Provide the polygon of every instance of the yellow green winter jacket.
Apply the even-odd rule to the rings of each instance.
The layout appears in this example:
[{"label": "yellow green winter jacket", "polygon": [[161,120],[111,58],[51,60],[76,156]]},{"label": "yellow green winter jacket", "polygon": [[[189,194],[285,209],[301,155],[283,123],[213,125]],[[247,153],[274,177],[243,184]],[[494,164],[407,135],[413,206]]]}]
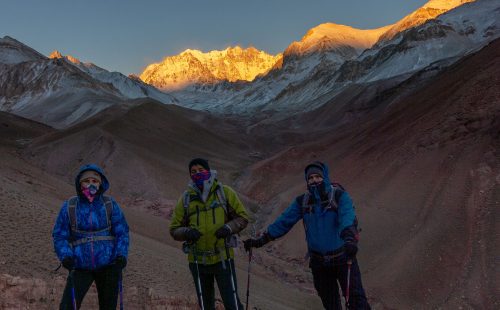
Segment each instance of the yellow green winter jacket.
[{"label": "yellow green winter jacket", "polygon": [[[238,233],[246,227],[248,223],[248,215],[242,203],[233,189],[228,186],[220,184],[217,180],[215,171],[212,171],[212,179],[205,181],[203,193],[192,182],[179,199],[175,207],[170,227],[170,233],[173,238],[178,241],[186,241],[185,235],[189,228],[196,228],[202,235],[194,245],[190,245],[188,258],[189,262],[194,262],[193,251],[196,251],[197,259],[200,264],[215,264],[226,258],[226,251],[224,247],[224,240],[215,238],[215,231],[225,224],[230,227],[232,234]],[[233,249],[229,247],[230,257],[234,258]],[[223,203],[225,197],[227,213],[224,209]],[[223,194],[220,192],[219,185],[223,190]]]}]

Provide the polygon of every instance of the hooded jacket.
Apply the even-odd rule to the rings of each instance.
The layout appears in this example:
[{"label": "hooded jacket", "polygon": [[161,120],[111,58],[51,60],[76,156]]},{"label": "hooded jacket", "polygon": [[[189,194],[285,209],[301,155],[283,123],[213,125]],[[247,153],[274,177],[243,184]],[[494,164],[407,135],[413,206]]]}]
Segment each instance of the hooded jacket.
[{"label": "hooded jacket", "polygon": [[[119,206],[114,199],[111,198],[112,204],[112,210],[110,219],[111,227],[110,231],[105,229],[108,227],[108,219],[103,195],[109,188],[109,183],[101,168],[94,164],[82,166],[79,172],[75,179],[75,185],[77,194],[76,217],[77,230],[86,232],[86,234],[72,231],[68,209],[69,203],[69,199],[63,203],[52,232],[55,252],[61,261],[67,257],[73,257],[75,260],[75,269],[93,270],[101,268],[112,264],[117,256],[128,257],[129,235],[129,229],[125,218]],[[79,181],[82,173],[89,170],[93,170],[100,174],[102,182],[98,192],[92,203],[85,197],[81,191]],[[73,246],[70,242],[82,239],[84,237],[113,236],[115,240],[93,240]]]},{"label": "hooded jacket", "polygon": [[[195,244],[190,246],[190,250],[188,258],[190,262],[194,261],[193,251],[196,251],[200,263],[208,265],[218,263],[223,259],[227,259],[223,239],[217,239],[215,236],[215,231],[224,225],[230,226],[232,234],[236,234],[245,228],[248,223],[248,215],[242,203],[233,189],[225,185],[222,186],[227,203],[228,214],[226,214],[217,196],[217,188],[221,185],[216,178],[216,171],[211,169],[211,175],[210,179],[204,182],[203,191],[200,191],[194,183],[190,182],[186,193],[181,196],[176,205],[170,226],[170,233],[173,238],[178,241],[186,241],[185,233],[191,228],[195,228],[202,234],[199,240]],[[188,218],[186,222],[185,216],[184,203],[184,195],[189,194]],[[229,248],[230,257],[233,257],[233,250]]]},{"label": "hooded jacket", "polygon": [[[354,225],[355,219],[355,214],[352,201],[348,193],[341,189],[335,189],[341,191],[338,203],[338,208],[336,211],[319,201],[317,193],[310,193],[310,198],[312,201],[311,212],[304,212],[300,202],[302,202],[303,195],[297,197],[281,215],[277,218],[275,222],[268,226],[267,232],[272,239],[278,238],[286,234],[299,220],[303,220],[305,231],[308,251],[325,255],[341,249],[344,245],[344,241],[340,236],[343,230]],[[320,163],[319,165],[323,171],[323,180],[327,194],[333,190],[330,182],[328,168],[326,164]]]}]

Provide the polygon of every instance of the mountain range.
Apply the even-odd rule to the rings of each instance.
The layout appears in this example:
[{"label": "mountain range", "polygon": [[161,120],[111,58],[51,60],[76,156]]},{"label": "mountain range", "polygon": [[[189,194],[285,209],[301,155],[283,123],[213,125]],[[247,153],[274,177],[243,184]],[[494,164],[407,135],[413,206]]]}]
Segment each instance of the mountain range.
[{"label": "mountain range", "polygon": [[[193,157],[207,157],[222,181],[236,189],[251,216],[251,223],[240,237],[244,239],[265,229],[305,188],[303,166],[318,159],[330,165],[331,179],[341,183],[353,197],[361,229],[358,257],[369,301],[374,309],[495,309],[500,306],[497,291],[500,286],[495,267],[499,256],[500,152],[500,2],[492,0],[462,1],[432,1],[392,25],[368,31],[331,23],[315,26],[298,42],[294,42],[280,55],[268,55],[251,48],[204,53],[190,50],[190,58],[201,70],[184,68],[172,58],[164,63],[176,67],[176,75],[186,71],[190,85],[163,92],[134,76],[128,77],[56,52],[48,57],[8,36],[0,40],[0,223],[3,240],[0,244],[0,308],[57,309],[66,274],[52,271],[58,263],[53,252],[50,233],[62,201],[74,194],[74,176],[80,165],[91,161],[104,167],[111,185],[109,194],[116,198],[125,212],[132,234],[129,262],[124,278],[126,307],[131,308],[190,308],[197,302],[186,260],[178,244],[168,236],[168,226],[174,205],[188,182],[187,162]],[[303,227],[298,223],[287,235],[252,253],[250,308],[263,309],[321,309],[304,256],[306,251]],[[240,297],[245,295],[248,257],[240,244],[236,257]],[[253,59],[252,66],[240,71],[242,63],[215,68],[220,63],[240,53]],[[97,307],[93,288],[83,307]],[[212,78],[208,81],[194,74],[202,71]]]}]

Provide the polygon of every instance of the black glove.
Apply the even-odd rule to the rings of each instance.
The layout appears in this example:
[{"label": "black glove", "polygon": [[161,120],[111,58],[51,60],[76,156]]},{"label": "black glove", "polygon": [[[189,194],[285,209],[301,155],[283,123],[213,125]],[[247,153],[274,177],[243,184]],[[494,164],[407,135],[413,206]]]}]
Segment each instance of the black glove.
[{"label": "black glove", "polygon": [[117,256],[114,261],[115,266],[121,268],[119,269],[124,269],[126,267],[127,263],[127,258],[123,256]]},{"label": "black glove", "polygon": [[215,232],[215,237],[216,235],[217,239],[225,238],[231,235],[232,232],[230,227],[226,224],[221,227]]},{"label": "black glove", "polygon": [[75,267],[75,259],[72,257],[65,257],[62,261],[62,266],[66,269],[70,271],[74,269]]},{"label": "black glove", "polygon": [[196,229],[192,228],[185,233],[186,241],[191,242],[195,242],[199,240],[202,234]]},{"label": "black glove", "polygon": [[355,257],[358,250],[357,243],[359,238],[358,233],[358,231],[355,225],[354,225],[347,227],[341,232],[340,236],[344,241],[344,250],[347,257],[347,258],[352,259]]},{"label": "black glove", "polygon": [[272,240],[268,233],[264,233],[262,236],[256,239],[248,239],[243,242],[245,250],[248,252],[252,247],[259,248],[266,244]]},{"label": "black glove", "polygon": [[348,259],[352,259],[356,256],[358,249],[358,248],[356,244],[357,243],[348,242],[344,243],[344,248],[345,254]]}]

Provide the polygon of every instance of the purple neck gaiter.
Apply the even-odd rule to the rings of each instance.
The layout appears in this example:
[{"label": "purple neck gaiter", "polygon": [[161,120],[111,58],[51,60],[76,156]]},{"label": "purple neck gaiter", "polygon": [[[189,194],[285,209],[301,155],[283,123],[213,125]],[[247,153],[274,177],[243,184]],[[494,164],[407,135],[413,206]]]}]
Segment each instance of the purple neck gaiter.
[{"label": "purple neck gaiter", "polygon": [[191,175],[191,179],[200,190],[204,188],[203,187],[204,181],[210,179],[211,175],[210,171],[205,171],[201,172]]},{"label": "purple neck gaiter", "polygon": [[98,189],[99,188],[92,184],[87,187],[81,186],[81,190],[84,196],[92,203],[96,196]]}]

